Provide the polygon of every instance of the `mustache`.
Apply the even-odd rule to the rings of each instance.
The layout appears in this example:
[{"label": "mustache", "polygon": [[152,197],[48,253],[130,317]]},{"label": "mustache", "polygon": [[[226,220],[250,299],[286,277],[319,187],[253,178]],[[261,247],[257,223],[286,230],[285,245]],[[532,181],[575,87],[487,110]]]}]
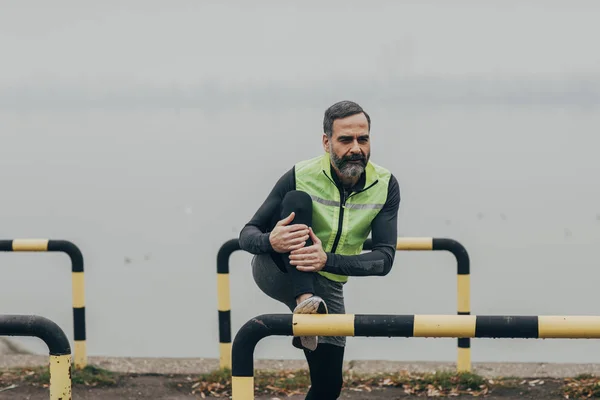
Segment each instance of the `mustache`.
[{"label": "mustache", "polygon": [[351,156],[344,156],[341,161],[344,163],[348,162],[357,161],[362,161],[364,164],[366,161],[366,157],[365,157],[361,155],[355,155]]}]

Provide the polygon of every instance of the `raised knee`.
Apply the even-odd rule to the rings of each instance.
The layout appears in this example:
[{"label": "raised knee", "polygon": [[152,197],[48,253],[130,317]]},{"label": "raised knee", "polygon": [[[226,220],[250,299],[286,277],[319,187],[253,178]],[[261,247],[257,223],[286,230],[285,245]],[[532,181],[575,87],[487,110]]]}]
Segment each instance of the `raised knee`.
[{"label": "raised knee", "polygon": [[312,199],[309,194],[303,191],[297,190],[293,190],[286,193],[282,202],[283,209],[288,210],[292,210],[298,212],[308,211],[312,211]]}]

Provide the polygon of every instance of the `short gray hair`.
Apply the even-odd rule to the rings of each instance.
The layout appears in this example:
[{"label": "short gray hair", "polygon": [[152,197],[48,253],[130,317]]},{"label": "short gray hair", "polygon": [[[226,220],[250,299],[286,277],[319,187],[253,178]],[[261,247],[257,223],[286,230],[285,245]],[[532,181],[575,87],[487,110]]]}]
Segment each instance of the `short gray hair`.
[{"label": "short gray hair", "polygon": [[354,102],[345,100],[336,103],[331,106],[325,111],[323,123],[323,129],[325,134],[331,139],[333,128],[333,124],[335,120],[343,118],[357,114],[362,113],[364,114],[368,122],[369,130],[370,132],[371,123],[370,116],[366,113],[361,106]]}]

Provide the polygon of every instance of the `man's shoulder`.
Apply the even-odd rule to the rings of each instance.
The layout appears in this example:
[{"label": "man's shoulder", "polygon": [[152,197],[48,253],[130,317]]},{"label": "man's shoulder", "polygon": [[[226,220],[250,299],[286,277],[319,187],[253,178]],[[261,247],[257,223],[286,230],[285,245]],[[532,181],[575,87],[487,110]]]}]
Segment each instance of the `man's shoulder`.
[{"label": "man's shoulder", "polygon": [[278,190],[282,194],[295,188],[295,173],[294,166],[287,169],[278,179],[275,185],[274,189]]},{"label": "man's shoulder", "polygon": [[305,172],[306,174],[307,170],[316,165],[320,165],[323,155],[301,160],[295,162],[292,166],[285,171],[279,179],[279,184],[286,183],[293,188],[295,185],[296,176],[300,173]]},{"label": "man's shoulder", "polygon": [[369,161],[378,176],[378,180],[385,182],[387,186],[388,190],[388,201],[396,197],[400,197],[399,188],[399,184],[397,178],[391,170],[379,164]]},{"label": "man's shoulder", "polygon": [[381,164],[370,159],[369,162],[372,166],[378,170],[385,171],[389,173],[390,171],[391,170]]},{"label": "man's shoulder", "polygon": [[391,180],[395,180],[395,178],[391,170],[379,164],[372,161],[369,161],[369,163],[375,172],[379,180],[383,180],[387,182],[390,182]]}]

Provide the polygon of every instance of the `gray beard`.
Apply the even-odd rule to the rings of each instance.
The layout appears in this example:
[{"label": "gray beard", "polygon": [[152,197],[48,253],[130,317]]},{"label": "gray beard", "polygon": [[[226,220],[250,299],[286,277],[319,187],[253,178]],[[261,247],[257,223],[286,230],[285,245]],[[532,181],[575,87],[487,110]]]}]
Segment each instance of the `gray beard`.
[{"label": "gray beard", "polygon": [[[330,151],[331,159],[334,165],[340,172],[344,176],[350,178],[358,177],[364,172],[366,165],[362,164],[358,164],[346,162],[343,158],[338,158],[334,152],[330,144]],[[364,163],[368,162],[369,155],[367,159],[363,161]]]}]

